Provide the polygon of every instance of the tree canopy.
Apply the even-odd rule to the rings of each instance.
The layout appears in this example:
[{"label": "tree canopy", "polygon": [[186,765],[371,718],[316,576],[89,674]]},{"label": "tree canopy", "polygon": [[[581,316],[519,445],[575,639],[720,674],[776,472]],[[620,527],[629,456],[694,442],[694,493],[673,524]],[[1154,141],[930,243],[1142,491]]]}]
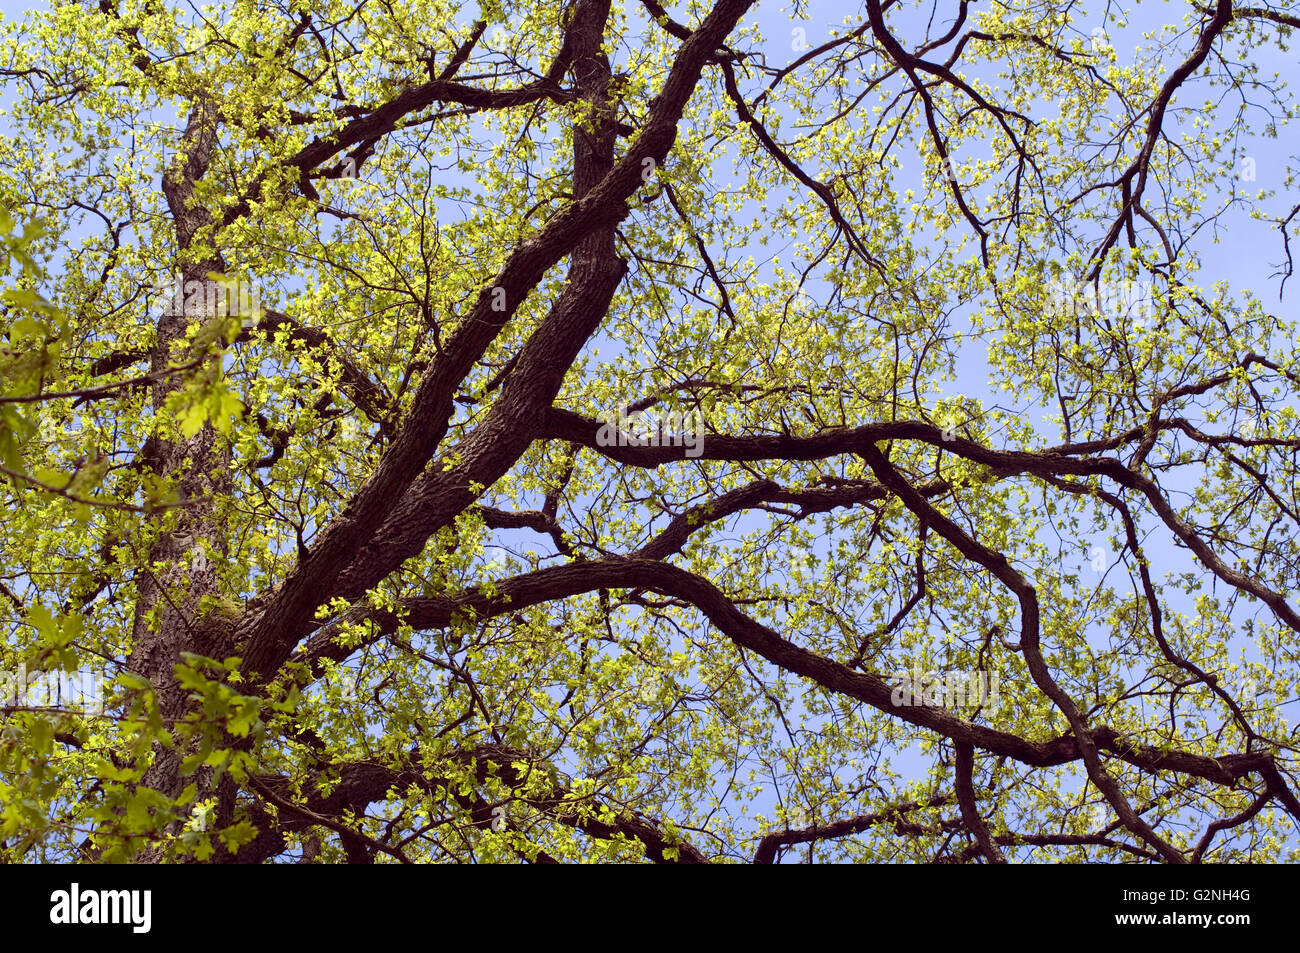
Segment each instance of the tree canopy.
[{"label": "tree canopy", "polygon": [[[1202,0],[1141,11],[1046,0],[866,0],[856,11],[778,10],[746,0],[480,0],[230,0],[198,6],[151,0],[57,2],[4,27],[0,237],[7,264],[1,372],[0,856],[12,861],[276,862],[1295,861],[1300,625],[1300,366],[1286,297],[1300,197],[1283,138],[1297,104],[1277,70],[1300,19],[1283,2]],[[1266,238],[1273,274],[1251,278],[1239,265],[1248,234]]]}]

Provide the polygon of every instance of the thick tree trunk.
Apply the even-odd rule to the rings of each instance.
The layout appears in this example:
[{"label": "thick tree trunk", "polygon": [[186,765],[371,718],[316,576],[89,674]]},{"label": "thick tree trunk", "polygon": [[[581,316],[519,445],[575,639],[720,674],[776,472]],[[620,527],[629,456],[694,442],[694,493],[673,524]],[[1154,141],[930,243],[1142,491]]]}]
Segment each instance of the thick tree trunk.
[{"label": "thick tree trunk", "polygon": [[[154,686],[163,719],[176,719],[186,714],[186,693],[175,680],[174,669],[184,650],[217,657],[230,649],[222,633],[230,627],[222,612],[211,611],[221,600],[218,566],[228,547],[217,514],[218,501],[230,493],[230,445],[211,426],[205,425],[190,439],[150,441],[145,462],[154,475],[174,481],[179,505],[164,517],[170,525],[150,547],[147,564],[138,577],[129,669],[149,679]],[[225,269],[219,253],[191,256],[201,229],[211,221],[206,209],[193,205],[194,185],[205,173],[216,136],[215,109],[201,103],[192,110],[182,144],[187,160],[175,162],[164,178],[163,189],[175,222],[181,288],[193,288],[192,282],[200,282],[207,294],[177,296],[163,303],[151,356],[151,371],[159,372],[184,360],[183,350],[178,347],[191,323],[213,319],[211,303],[220,300],[218,285],[208,275]],[[173,798],[184,787],[179,768],[185,753],[179,745],[168,749],[156,744],[153,761],[142,783]],[[162,377],[153,385],[151,399],[154,412],[162,415],[167,397],[180,385],[175,377]],[[158,851],[150,851],[142,860],[158,860]]]}]

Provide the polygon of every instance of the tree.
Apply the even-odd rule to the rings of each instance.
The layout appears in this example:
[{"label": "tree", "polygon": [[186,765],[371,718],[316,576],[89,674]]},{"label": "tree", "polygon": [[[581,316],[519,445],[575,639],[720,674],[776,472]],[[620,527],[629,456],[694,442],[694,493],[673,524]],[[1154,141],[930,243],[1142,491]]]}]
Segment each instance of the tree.
[{"label": "tree", "polygon": [[[989,8],[876,0],[834,29],[802,10],[789,22],[747,0],[663,7],[657,2],[261,2],[171,8],[156,0],[59,3],[7,29],[3,74],[12,107],[0,167],[11,218],[31,222],[6,302],[3,565],[7,694],[0,750],[0,850],[8,860],[270,861],[874,860],[1294,860],[1297,751],[1286,703],[1297,697],[1297,329],[1246,280],[1223,280],[1218,229],[1273,228],[1280,298],[1291,269],[1290,161],[1265,139],[1295,117],[1295,101],[1267,66],[1300,21],[1281,4],[1191,3],[1182,24],[1139,42],[1117,8],[1015,0]],[[85,698],[50,697],[60,672],[103,677]],[[1246,186],[1243,161],[1271,155],[1268,185]]]}]

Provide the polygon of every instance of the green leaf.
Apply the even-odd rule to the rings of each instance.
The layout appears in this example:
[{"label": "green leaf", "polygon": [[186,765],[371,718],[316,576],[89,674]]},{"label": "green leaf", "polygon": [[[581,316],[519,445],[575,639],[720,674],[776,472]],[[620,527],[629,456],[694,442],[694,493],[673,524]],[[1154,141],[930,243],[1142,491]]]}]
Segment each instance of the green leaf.
[{"label": "green leaf", "polygon": [[53,723],[43,717],[37,717],[32,720],[30,728],[30,742],[33,750],[37,755],[47,756],[51,754],[53,746],[54,730]]},{"label": "green leaf", "polygon": [[150,681],[142,676],[132,672],[126,671],[119,674],[116,680],[127,688],[136,691],[150,691],[153,687]]}]

